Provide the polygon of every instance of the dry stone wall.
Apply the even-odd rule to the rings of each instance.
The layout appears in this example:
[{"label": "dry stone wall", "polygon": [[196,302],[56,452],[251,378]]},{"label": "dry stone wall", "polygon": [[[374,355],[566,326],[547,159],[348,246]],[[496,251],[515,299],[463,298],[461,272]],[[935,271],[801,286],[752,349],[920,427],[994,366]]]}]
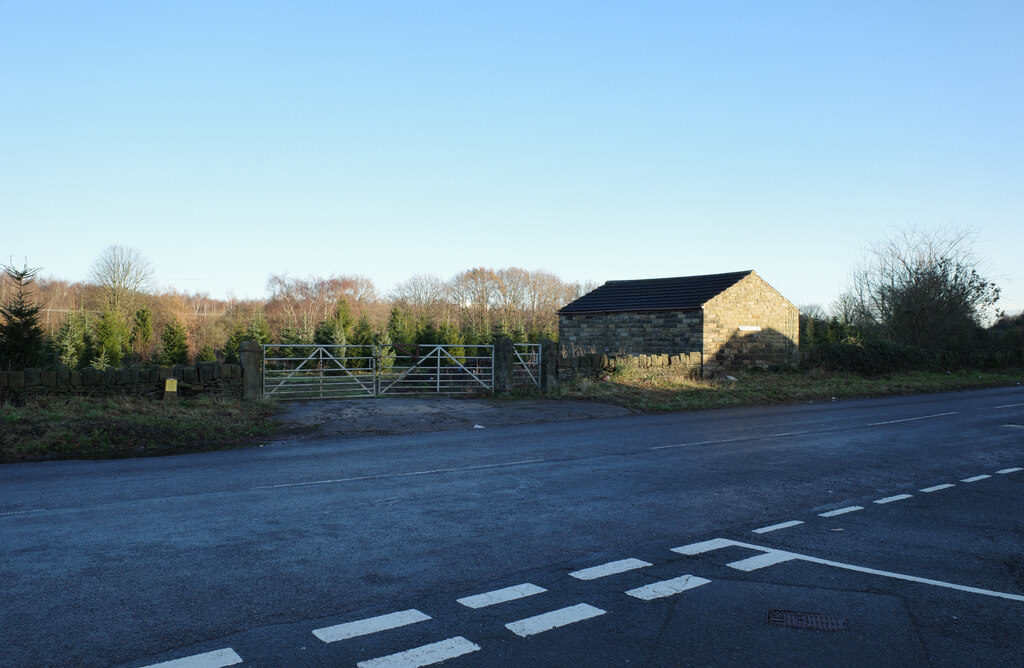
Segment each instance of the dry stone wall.
[{"label": "dry stone wall", "polygon": [[703,333],[703,350],[706,370],[790,365],[798,363],[799,310],[753,272],[704,304]]},{"label": "dry stone wall", "polygon": [[72,370],[65,366],[43,369],[35,368],[13,371],[0,371],[0,400],[41,395],[81,395],[162,397],[166,380],[176,379],[179,396],[212,395],[242,397],[242,366],[235,364],[221,364],[217,362],[200,362],[195,365],[158,366],[146,367],[133,366],[101,369],[86,368],[79,370]]},{"label": "dry stone wall", "polygon": [[573,353],[668,355],[684,354],[701,350],[702,316],[701,311],[678,311],[674,312],[655,312],[559,315],[559,344]]}]

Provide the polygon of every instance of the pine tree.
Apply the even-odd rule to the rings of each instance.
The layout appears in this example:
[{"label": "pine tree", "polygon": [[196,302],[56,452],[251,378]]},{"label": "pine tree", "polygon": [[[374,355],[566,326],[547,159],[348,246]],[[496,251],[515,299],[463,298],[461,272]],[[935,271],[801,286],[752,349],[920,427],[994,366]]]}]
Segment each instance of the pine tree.
[{"label": "pine tree", "polygon": [[166,325],[161,336],[161,351],[159,357],[161,365],[188,364],[188,334],[186,328],[175,319]]},{"label": "pine tree", "polygon": [[217,359],[213,347],[209,344],[204,344],[197,353],[196,362],[215,362]]},{"label": "pine tree", "polygon": [[0,365],[21,368],[36,366],[42,363],[44,347],[43,331],[39,323],[39,315],[45,304],[35,303],[29,289],[41,268],[30,268],[26,265],[20,270],[8,265],[2,265],[3,272],[15,285],[14,295],[0,306],[0,313],[3,317],[0,323]]},{"label": "pine tree", "polygon": [[148,308],[144,307],[136,311],[131,334],[131,347],[134,353],[141,359],[149,352],[153,337],[153,320],[152,311]]},{"label": "pine tree", "polygon": [[93,328],[93,338],[92,343],[96,356],[104,356],[110,366],[116,366],[120,364],[123,355],[128,349],[130,335],[126,324],[119,314],[110,310],[105,310],[95,324]]},{"label": "pine tree", "polygon": [[86,348],[86,334],[88,326],[86,317],[81,311],[72,314],[64,320],[52,342],[53,354],[56,362],[67,366],[72,369],[78,369],[85,358]]},{"label": "pine tree", "polygon": [[[374,335],[370,324],[366,316],[362,316],[354,328],[351,337],[351,343],[361,347],[351,349],[350,357],[359,358],[369,358],[373,352],[372,346],[374,341]],[[366,359],[354,359],[347,365],[351,368],[365,368],[369,366]]]},{"label": "pine tree", "polygon": [[247,339],[263,345],[267,344],[271,342],[271,336],[269,326],[265,317],[262,313],[256,313],[250,322],[250,325],[246,333]]}]

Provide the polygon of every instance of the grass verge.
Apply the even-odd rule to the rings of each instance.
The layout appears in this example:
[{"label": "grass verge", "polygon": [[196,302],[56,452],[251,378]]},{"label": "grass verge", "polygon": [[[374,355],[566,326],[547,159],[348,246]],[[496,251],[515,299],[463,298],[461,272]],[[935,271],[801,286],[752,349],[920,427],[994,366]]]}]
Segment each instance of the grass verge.
[{"label": "grass verge", "polygon": [[873,377],[811,369],[737,372],[733,381],[722,378],[711,380],[682,378],[662,370],[630,368],[610,375],[607,380],[598,381],[583,379],[563,384],[558,392],[562,397],[598,401],[626,407],[639,412],[652,413],[729,407],[829,401],[836,399],[861,398],[1019,385],[1024,383],[1024,368],[997,371],[913,372]]},{"label": "grass verge", "polygon": [[22,405],[0,404],[0,463],[48,459],[99,459],[178,454],[238,447],[252,444],[269,435],[277,425],[271,417],[279,410],[273,402],[245,402],[235,399],[205,397],[168,402],[126,397],[74,397],[33,397]]}]

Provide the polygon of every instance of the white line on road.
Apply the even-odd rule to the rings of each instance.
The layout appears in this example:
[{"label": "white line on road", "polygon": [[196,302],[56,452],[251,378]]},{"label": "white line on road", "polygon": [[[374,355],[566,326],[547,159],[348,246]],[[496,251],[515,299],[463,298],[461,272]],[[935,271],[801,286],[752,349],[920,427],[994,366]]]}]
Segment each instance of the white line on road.
[{"label": "white line on road", "polygon": [[1024,470],[1024,468],[1018,467],[1011,467],[1013,468],[1008,468],[996,471],[997,474],[1008,474],[1018,472]]},{"label": "white line on road", "polygon": [[13,511],[0,513],[0,517],[21,515],[28,514],[38,513],[42,512],[46,512],[46,509],[32,509],[34,510]]},{"label": "white line on road", "polygon": [[481,650],[480,646],[461,636],[451,638],[386,656],[358,662],[357,668],[416,668],[436,664],[450,659]]},{"label": "white line on road", "polygon": [[221,668],[242,663],[242,658],[231,648],[226,648],[209,652],[151,665],[144,668]]},{"label": "white line on road", "polygon": [[[805,431],[799,431],[797,432],[790,432],[751,437],[743,437],[730,439],[712,440],[651,447],[650,450],[672,449],[679,448],[703,445],[736,443],[754,440],[777,438],[809,434],[819,432]],[[832,431],[830,430],[821,430],[824,431]]]},{"label": "white line on road", "polygon": [[789,553],[772,550],[759,555],[727,564],[728,567],[747,572],[755,570],[794,559],[795,557]]},{"label": "white line on road", "polygon": [[887,497],[880,499],[874,501],[875,504],[885,504],[906,499],[908,498],[912,498],[913,495],[909,494],[900,494],[893,496]]},{"label": "white line on road", "polygon": [[957,411],[949,412],[931,415],[887,421],[872,423],[870,423],[866,426],[877,426],[893,424],[920,420],[929,419],[957,414],[958,410]]},{"label": "white line on road", "polygon": [[955,487],[955,485],[947,483],[933,486],[919,490],[921,492],[930,493],[946,489]]},{"label": "white line on road", "polygon": [[252,489],[272,489],[347,482],[375,480],[393,478],[419,476],[443,473],[462,472],[507,467],[525,464],[544,462],[546,459],[533,459],[502,463],[455,468],[438,469],[401,473],[375,475],[292,483],[288,483],[256,487]]},{"label": "white line on road", "polygon": [[458,603],[471,608],[476,609],[511,601],[546,592],[548,590],[530,583],[525,583],[514,586],[457,599]]},{"label": "white line on road", "polygon": [[[743,547],[764,553],[777,563],[793,559],[874,575],[983,595],[1024,602],[1024,595],[1012,594],[978,588],[864,567],[818,558],[732,540],[720,538],[672,549],[682,554],[696,554],[731,546]],[[742,562],[733,562],[733,566]]]},{"label": "white line on road", "polygon": [[624,592],[629,596],[643,600],[652,600],[669,596],[710,583],[710,580],[692,575],[685,575],[676,578],[657,582]]},{"label": "white line on road", "polygon": [[648,562],[633,558],[630,558],[611,562],[588,568],[568,573],[571,577],[582,580],[593,580],[653,565]]},{"label": "white line on road", "polygon": [[1024,403],[1017,403],[1016,404],[1012,404],[997,406],[993,408],[997,409],[1000,409],[1014,407],[1024,406]]},{"label": "white line on road", "polygon": [[512,632],[522,637],[529,636],[605,614],[606,611],[583,603],[564,608],[510,623],[504,625]]},{"label": "white line on road", "polygon": [[328,643],[387,630],[431,619],[431,617],[415,609],[407,610],[378,616],[314,630],[312,633],[321,640]]},{"label": "white line on road", "polygon": [[799,525],[804,523],[803,521],[795,520],[785,522],[752,530],[753,533],[762,534]]},{"label": "white line on road", "polygon": [[865,509],[861,506],[850,506],[818,514],[821,517],[829,518],[857,511]]},{"label": "white line on road", "polygon": [[985,474],[979,475],[960,480],[962,482],[967,483],[971,483],[982,480],[990,478],[992,476]]}]

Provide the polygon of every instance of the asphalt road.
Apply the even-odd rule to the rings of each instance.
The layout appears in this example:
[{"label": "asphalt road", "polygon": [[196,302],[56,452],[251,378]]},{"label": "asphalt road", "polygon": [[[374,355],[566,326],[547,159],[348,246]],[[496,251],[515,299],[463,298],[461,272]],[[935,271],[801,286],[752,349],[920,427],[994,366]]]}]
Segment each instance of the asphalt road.
[{"label": "asphalt road", "polygon": [[198,666],[413,666],[450,657],[444,666],[919,665],[1024,665],[1024,457],[1024,387],[824,404],[507,426],[409,435],[299,440],[254,449],[141,460],[25,464],[0,467],[0,665],[5,666]]}]

